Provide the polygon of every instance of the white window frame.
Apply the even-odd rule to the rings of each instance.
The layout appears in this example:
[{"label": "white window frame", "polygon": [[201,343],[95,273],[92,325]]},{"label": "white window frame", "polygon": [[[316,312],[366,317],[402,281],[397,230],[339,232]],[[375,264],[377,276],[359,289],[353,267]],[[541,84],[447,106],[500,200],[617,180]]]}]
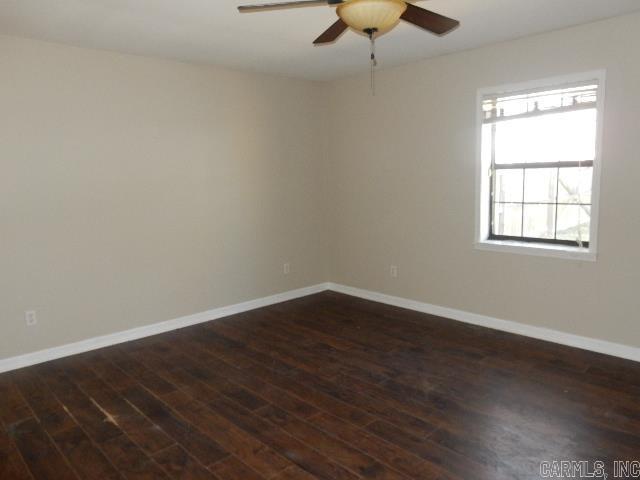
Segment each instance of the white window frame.
[{"label": "white window frame", "polygon": [[[480,250],[552,257],[589,261],[597,261],[598,226],[600,199],[600,183],[602,164],[602,145],[605,95],[606,89],[606,70],[592,71],[494,87],[480,88],[477,93],[476,105],[476,207],[475,248]],[[490,165],[482,160],[482,127],[483,123],[482,108],[483,98],[489,95],[501,94],[546,88],[553,89],[561,86],[596,80],[599,86],[596,106],[597,112],[596,152],[594,160],[590,233],[589,247],[585,248],[541,243],[489,240],[489,227],[490,183],[491,179],[489,175]]]}]

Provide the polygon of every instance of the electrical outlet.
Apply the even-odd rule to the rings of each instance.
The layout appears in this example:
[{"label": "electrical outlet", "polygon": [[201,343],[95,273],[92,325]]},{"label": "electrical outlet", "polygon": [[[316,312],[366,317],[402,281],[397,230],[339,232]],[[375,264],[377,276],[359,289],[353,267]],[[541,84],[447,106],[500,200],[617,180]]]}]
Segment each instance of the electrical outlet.
[{"label": "electrical outlet", "polygon": [[395,265],[391,265],[390,268],[390,276],[393,278],[397,278],[398,276],[398,267]]},{"label": "electrical outlet", "polygon": [[25,321],[27,326],[33,326],[37,324],[37,318],[36,311],[26,311],[25,314]]},{"label": "electrical outlet", "polygon": [[291,268],[290,263],[284,263],[283,266],[283,271],[284,275],[286,275],[290,274],[291,270]]}]

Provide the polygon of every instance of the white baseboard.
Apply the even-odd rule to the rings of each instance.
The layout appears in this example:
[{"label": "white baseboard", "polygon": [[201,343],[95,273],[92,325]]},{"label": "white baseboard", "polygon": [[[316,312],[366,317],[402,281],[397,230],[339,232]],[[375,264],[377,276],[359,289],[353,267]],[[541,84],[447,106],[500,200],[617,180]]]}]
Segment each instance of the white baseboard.
[{"label": "white baseboard", "polygon": [[426,313],[462,322],[551,342],[635,361],[640,362],[640,348],[610,342],[576,335],[541,327],[510,321],[495,318],[450,308],[425,303],[334,283],[328,283],[328,289],[337,292],[373,301]]},{"label": "white baseboard", "polygon": [[32,365],[162,333],[217,319],[239,313],[329,290],[373,301],[434,315],[466,323],[534,338],[640,362],[640,348],[615,343],[571,334],[550,329],[509,321],[389,295],[329,282],[214,309],[179,318],[102,336],[92,338],[61,346],[0,360],[0,373],[25,367]]},{"label": "white baseboard", "polygon": [[278,294],[218,308],[203,312],[111,334],[95,337],[64,345],[5,359],[0,359],[0,373],[33,365],[60,358],[130,341],[174,330],[236,314],[320,292],[328,289],[328,284],[324,283]]}]

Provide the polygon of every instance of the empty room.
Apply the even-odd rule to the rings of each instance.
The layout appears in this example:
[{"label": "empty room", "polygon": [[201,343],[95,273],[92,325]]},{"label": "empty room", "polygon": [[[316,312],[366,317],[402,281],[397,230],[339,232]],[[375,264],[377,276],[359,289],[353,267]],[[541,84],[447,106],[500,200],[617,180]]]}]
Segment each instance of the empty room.
[{"label": "empty room", "polygon": [[640,189],[640,2],[636,0],[297,0],[45,0],[0,0],[0,480],[503,480],[640,478],[640,217],[636,195]]}]

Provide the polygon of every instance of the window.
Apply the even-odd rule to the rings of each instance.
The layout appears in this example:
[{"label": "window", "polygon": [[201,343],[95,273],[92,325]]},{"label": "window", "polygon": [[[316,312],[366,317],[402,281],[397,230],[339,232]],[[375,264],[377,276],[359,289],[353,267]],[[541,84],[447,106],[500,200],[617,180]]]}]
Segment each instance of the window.
[{"label": "window", "polygon": [[481,244],[519,248],[554,254],[565,252],[594,257],[595,251],[597,182],[599,170],[599,137],[604,79],[603,74],[592,74],[580,79],[538,82],[525,88],[500,88],[480,92],[481,143],[480,150],[480,177],[479,239]]}]

